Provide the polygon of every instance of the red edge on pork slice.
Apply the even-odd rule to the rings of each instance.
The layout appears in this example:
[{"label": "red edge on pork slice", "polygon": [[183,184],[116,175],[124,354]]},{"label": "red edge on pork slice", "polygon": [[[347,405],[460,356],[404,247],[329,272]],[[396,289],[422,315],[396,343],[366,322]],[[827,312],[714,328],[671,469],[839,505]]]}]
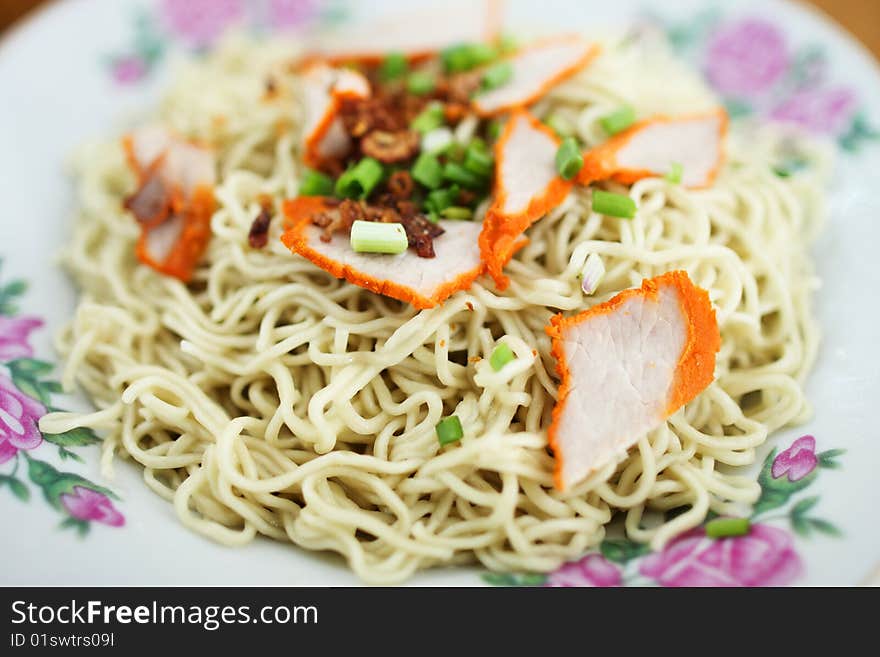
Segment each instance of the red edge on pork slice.
[{"label": "red edge on pork slice", "polygon": [[[328,91],[329,98],[323,114],[310,133],[303,136],[304,147],[303,152],[303,159],[306,165],[319,169],[325,158],[321,152],[322,144],[339,118],[340,111],[344,102],[348,100],[364,99],[370,95],[370,85],[366,78],[358,72],[348,69],[340,70],[348,77],[347,84],[341,85],[337,82]],[[307,68],[316,69],[324,64],[315,62]],[[308,69],[304,73],[308,76]]]},{"label": "red edge on pork slice", "polygon": [[[658,126],[702,121],[714,118],[718,119],[718,146],[713,168],[709,170],[705,178],[698,183],[685,185],[692,189],[702,189],[712,185],[724,161],[724,140],[728,131],[729,117],[723,107],[712,111],[690,115],[673,117],[667,116],[658,116],[638,122],[626,130],[614,136],[606,142],[584,154],[584,164],[576,179],[579,184],[586,185],[596,181],[611,180],[624,184],[632,184],[644,178],[667,174],[669,171],[657,171],[644,168],[627,168],[618,163],[618,153],[646,129]],[[673,145],[669,157],[670,162],[681,162],[674,152],[675,145]]]},{"label": "red edge on pork slice", "polygon": [[499,290],[503,291],[509,286],[509,280],[502,270],[517,251],[529,242],[523,235],[526,229],[565,199],[574,184],[559,177],[550,157],[548,177],[552,176],[551,182],[540,194],[533,196],[525,210],[512,214],[504,211],[509,193],[502,174],[508,144],[516,130],[525,120],[530,128],[541,133],[552,146],[554,157],[560,141],[555,132],[524,110],[516,110],[511,115],[505,126],[504,130],[494,147],[496,163],[495,168],[495,188],[493,192],[493,202],[488,211],[479,240],[482,257]]},{"label": "red edge on pork slice", "polygon": [[[320,250],[323,244],[315,231],[310,237],[308,230],[315,214],[332,208],[323,197],[299,197],[284,202],[285,226],[286,230],[281,239],[287,248],[309,260],[314,264],[337,278],[343,278],[353,284],[378,294],[394,298],[409,303],[417,309],[433,308],[458,291],[468,289],[484,270],[484,264],[477,259],[476,266],[460,273],[450,272],[451,279],[436,287],[429,296],[409,286],[390,279],[381,279],[363,272],[348,264],[337,261]],[[433,260],[420,259],[422,267],[428,267],[434,264]],[[407,250],[405,257],[420,258],[414,252]],[[460,224],[464,225],[470,222],[450,222],[446,225]],[[391,265],[388,275],[393,276],[395,268]],[[438,253],[437,262],[441,262],[442,253]],[[442,244],[443,235],[438,240]],[[396,259],[401,256],[388,256]]]},{"label": "red edge on pork slice", "polygon": [[[569,396],[575,385],[575,377],[566,360],[564,345],[565,330],[597,317],[621,311],[621,306],[628,300],[641,298],[657,302],[660,290],[667,287],[675,290],[686,329],[685,341],[676,365],[671,386],[662,413],[655,419],[658,425],[699,394],[713,381],[716,354],[720,348],[720,334],[715,313],[706,291],[694,285],[685,271],[672,271],[651,279],[644,279],[641,288],[625,290],[608,301],[570,317],[559,314],[553,317],[545,330],[552,340],[551,353],[555,356],[557,373],[561,381],[557,401],[552,414],[552,422],[548,432],[548,439],[556,459],[554,478],[557,489],[564,490],[575,481],[565,481],[563,475],[564,452],[558,431]],[[598,462],[578,480],[606,464]],[[589,372],[579,374],[589,376]],[[639,437],[633,436],[632,442]]]},{"label": "red edge on pork slice", "polygon": [[571,45],[582,45],[582,52],[574,60],[547,70],[544,79],[537,83],[522,89],[519,95],[514,94],[514,98],[499,104],[486,103],[486,99],[503,91],[509,93],[520,81],[515,78],[505,85],[485,94],[479,94],[473,98],[472,105],[479,115],[485,117],[494,116],[517,108],[529,106],[544,96],[551,89],[586,67],[601,53],[600,45],[584,41],[582,37],[575,35],[563,35],[536,41],[499,60],[501,62],[508,62],[515,65],[517,59],[523,59],[558,46]]},{"label": "red edge on pork slice", "polygon": [[[201,184],[195,186],[187,199],[179,187],[166,183],[159,186],[157,193],[164,194],[165,199],[156,199],[156,204],[160,209],[154,216],[146,219],[140,217],[141,233],[135,248],[135,254],[139,261],[159,272],[177,278],[185,283],[190,281],[198,263],[207,248],[211,236],[210,221],[215,208],[215,200],[212,186]],[[158,170],[165,156],[164,152],[147,166],[137,160],[135,153],[133,134],[123,136],[122,144],[127,162],[138,177],[138,190],[129,200],[133,199],[149,184],[158,179]],[[162,227],[168,227],[169,222],[181,222],[176,239],[161,253],[156,253],[152,248],[150,236]],[[189,142],[194,146],[204,147],[194,142]]]}]

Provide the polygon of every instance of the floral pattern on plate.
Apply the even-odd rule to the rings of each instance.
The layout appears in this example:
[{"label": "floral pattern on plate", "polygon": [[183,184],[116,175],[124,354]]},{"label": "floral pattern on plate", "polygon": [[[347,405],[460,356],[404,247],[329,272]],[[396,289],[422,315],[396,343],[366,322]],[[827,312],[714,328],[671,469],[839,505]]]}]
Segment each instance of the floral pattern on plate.
[{"label": "floral pattern on plate", "polygon": [[796,125],[810,132],[835,138],[844,151],[855,152],[865,143],[880,140],[880,130],[870,122],[861,108],[857,89],[834,79],[826,49],[820,44],[795,45],[781,26],[764,17],[754,16],[728,18],[717,7],[696,14],[688,20],[675,22],[652,16],[640,28],[650,30],[660,26],[676,51],[703,72],[707,82],[721,96],[732,118],[750,117]]},{"label": "floral pattern on plate", "polygon": [[127,48],[111,55],[106,60],[108,71],[115,82],[122,86],[134,84],[145,79],[163,59],[169,47],[174,43],[195,52],[206,50],[228,29],[238,25],[259,33],[289,30],[315,23],[327,24],[340,20],[346,14],[340,2],[329,0],[158,0],[150,10],[142,9],[133,16],[131,42]]},{"label": "floral pattern on plate", "polygon": [[60,383],[48,377],[54,368],[53,364],[33,358],[33,349],[29,341],[31,333],[44,325],[41,318],[18,315],[18,300],[26,291],[26,283],[20,279],[5,283],[0,277],[0,490],[7,489],[15,498],[25,503],[31,501],[32,489],[24,481],[29,480],[33,487],[40,489],[46,502],[63,516],[61,526],[74,529],[81,535],[87,534],[93,522],[119,528],[125,524],[125,517],[113,504],[119,498],[115,493],[73,472],[61,470],[34,455],[36,451],[47,446],[54,446],[61,460],[83,461],[73,449],[101,442],[91,430],[77,428],[61,434],[40,433],[38,421],[48,410],[58,410],[51,406],[53,395],[61,392]]},{"label": "floral pattern on plate", "polygon": [[[806,539],[816,535],[840,536],[840,531],[829,521],[813,516],[811,512],[820,500],[819,496],[804,496],[793,503],[792,498],[814,484],[820,468],[832,469],[840,466],[837,459],[844,451],[836,449],[815,453],[816,443],[814,436],[805,435],[795,440],[791,446],[779,453],[774,449],[765,460],[759,477],[762,493],[751,514],[747,534],[714,539],[707,535],[706,523],[679,535],[658,552],[652,553],[646,545],[625,539],[605,539],[597,552],[589,553],[579,560],[567,563],[547,575],[495,573],[483,574],[483,580],[490,584],[500,586],[605,587],[627,585],[657,585],[667,587],[744,586],[782,586],[794,583],[804,572],[803,561],[797,552],[794,534]],[[787,510],[774,515],[767,512],[783,508]],[[786,522],[790,528],[777,526]]]}]

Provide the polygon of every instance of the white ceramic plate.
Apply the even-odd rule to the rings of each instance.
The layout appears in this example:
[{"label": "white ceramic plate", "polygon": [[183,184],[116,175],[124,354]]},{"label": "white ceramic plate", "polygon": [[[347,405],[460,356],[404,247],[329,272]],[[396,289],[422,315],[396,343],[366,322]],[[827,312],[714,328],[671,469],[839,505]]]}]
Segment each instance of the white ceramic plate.
[{"label": "white ceramic plate", "polygon": [[[114,132],[121,118],[155,103],[174,53],[207,45],[224,26],[240,17],[264,32],[309,21],[356,20],[359,12],[392,11],[404,2],[348,3],[313,0],[70,0],[56,2],[5,36],[0,47],[0,287],[0,520],[3,524],[0,584],[149,584],[356,585],[342,560],[261,539],[242,549],[223,548],[178,525],[171,507],[146,489],[138,469],[120,464],[113,482],[100,478],[96,448],[87,432],[60,437],[19,436],[45,405],[27,398],[41,395],[59,408],[86,407],[83,399],[56,394],[50,364],[56,360],[49,339],[75,308],[75,291],[52,259],[69,235],[74,195],[62,171],[65,158],[80,141]],[[795,121],[840,143],[842,152],[831,198],[832,219],[815,252],[824,284],[816,300],[825,335],[818,364],[807,385],[816,415],[806,426],[776,435],[763,477],[764,508],[750,537],[706,543],[697,532],[658,555],[642,555],[629,543],[613,543],[548,577],[485,576],[478,568],[437,569],[417,576],[412,583],[442,585],[517,584],[855,584],[868,581],[880,561],[880,527],[876,522],[876,469],[880,462],[876,414],[880,400],[880,360],[877,245],[880,241],[880,75],[874,61],[854,40],[820,15],[786,2],[725,2],[722,9],[707,0],[656,3],[651,11],[643,0],[509,2],[507,27],[544,25],[568,30],[644,23],[645,17],[669,32],[682,54],[703,70],[734,113]]]}]

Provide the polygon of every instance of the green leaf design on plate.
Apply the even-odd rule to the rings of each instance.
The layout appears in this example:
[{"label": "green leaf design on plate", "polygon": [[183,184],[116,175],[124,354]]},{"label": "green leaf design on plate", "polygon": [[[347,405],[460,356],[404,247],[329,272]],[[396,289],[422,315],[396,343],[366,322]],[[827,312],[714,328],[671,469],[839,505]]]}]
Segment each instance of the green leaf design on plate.
[{"label": "green leaf design on plate", "polygon": [[732,98],[724,99],[724,104],[730,118],[735,119],[745,117],[751,115],[754,111],[752,107],[748,102],[741,100]]},{"label": "green leaf design on plate", "polygon": [[520,575],[512,573],[497,573],[491,572],[482,574],[482,580],[493,586],[506,587],[533,587],[543,585],[547,579],[546,575],[538,573],[528,573]]},{"label": "green leaf design on plate", "polygon": [[794,532],[804,538],[808,538],[811,532],[811,523],[809,519],[801,516],[791,516],[791,525]]},{"label": "green leaf design on plate", "polygon": [[644,555],[650,553],[650,548],[647,544],[639,543],[626,539],[605,539],[600,546],[600,551],[603,556],[610,561],[621,564],[624,564],[633,559]]},{"label": "green leaf design on plate", "polygon": [[62,447],[81,446],[96,444],[102,441],[91,429],[79,427],[60,434],[53,434],[43,433],[43,438],[48,442]]},{"label": "green leaf design on plate", "polygon": [[119,499],[117,495],[107,488],[98,485],[85,478],[73,473],[60,471],[49,464],[29,456],[24,452],[28,465],[28,474],[31,481],[42,489],[45,499],[54,507],[58,509],[62,508],[60,499],[62,495],[72,493],[75,487],[80,486],[103,494],[113,499]]},{"label": "green leaf design on plate", "polygon": [[839,137],[838,141],[841,148],[850,153],[856,153],[865,141],[871,141],[880,139],[880,130],[871,126],[866,115],[862,112],[855,116],[850,127],[844,134]]},{"label": "green leaf design on plate", "polygon": [[708,32],[720,18],[720,11],[713,6],[696,14],[692,20],[669,25],[666,30],[667,36],[674,50],[681,52],[688,49],[702,41]]},{"label": "green leaf design on plate", "polygon": [[54,381],[43,381],[43,377],[55,368],[51,363],[31,358],[22,358],[10,361],[6,363],[13,381],[17,388],[22,392],[48,406],[51,401],[51,394],[61,392],[61,385]]},{"label": "green leaf design on plate", "polygon": [[821,452],[816,455],[818,461],[819,467],[829,469],[836,469],[840,467],[840,465],[836,460],[837,457],[842,455],[847,451],[844,449],[833,449]]},{"label": "green leaf design on plate", "polygon": [[821,533],[834,537],[838,537],[842,536],[842,533],[836,526],[829,522],[821,519],[813,518],[807,520],[812,528]]},{"label": "green leaf design on plate", "polygon": [[85,537],[88,533],[90,529],[90,522],[71,517],[68,517],[60,523],[60,528],[70,528],[77,532],[80,537]]},{"label": "green leaf design on plate", "polygon": [[165,45],[162,37],[159,33],[153,17],[147,11],[141,10],[137,14],[134,23],[135,33],[134,44],[134,48],[137,54],[148,63],[154,64],[163,56],[165,49]]},{"label": "green leaf design on plate", "polygon": [[812,497],[806,498],[800,501],[793,506],[790,512],[791,516],[803,516],[817,504],[820,498],[817,495]]},{"label": "green leaf design on plate", "polygon": [[4,475],[0,475],[0,486],[7,486],[15,497],[24,502],[27,502],[30,498],[30,491],[24,483],[12,476]]},{"label": "green leaf design on plate", "polygon": [[58,446],[59,455],[62,460],[66,460],[70,459],[80,463],[84,463],[84,460],[77,454],[61,446]]},{"label": "green leaf design on plate", "polygon": [[25,281],[16,279],[0,287],[0,315],[13,315],[18,312],[18,308],[15,303],[16,299],[26,291],[27,285]]}]

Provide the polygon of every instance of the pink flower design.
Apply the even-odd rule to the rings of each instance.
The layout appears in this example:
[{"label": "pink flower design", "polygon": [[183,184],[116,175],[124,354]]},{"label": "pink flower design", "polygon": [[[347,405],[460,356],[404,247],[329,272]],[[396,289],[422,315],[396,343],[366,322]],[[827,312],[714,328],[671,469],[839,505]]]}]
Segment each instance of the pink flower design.
[{"label": "pink flower design", "polygon": [[805,435],[798,439],[787,449],[777,455],[772,464],[771,474],[774,479],[778,479],[787,473],[789,481],[795,482],[809,475],[815,468],[818,462],[815,452],[815,438],[811,435]]},{"label": "pink flower design", "polygon": [[114,527],[122,527],[125,523],[125,518],[113,505],[111,501],[106,495],[82,486],[75,486],[72,493],[63,494],[60,498],[62,504],[72,517],[85,521],[94,521]]},{"label": "pink flower design", "polygon": [[125,56],[115,60],[112,64],[112,74],[114,79],[118,84],[125,85],[134,83],[140,80],[146,75],[148,68],[143,59],[137,56]]},{"label": "pink flower design", "polygon": [[315,0],[269,0],[268,7],[268,26],[274,29],[283,29],[297,26],[305,22],[314,16],[317,8]]},{"label": "pink flower design", "polygon": [[187,42],[191,47],[200,48],[210,45],[223,31],[244,16],[245,6],[244,0],[162,0],[160,9],[167,27],[175,34]]},{"label": "pink flower design", "polygon": [[42,443],[42,436],[37,425],[39,419],[46,411],[43,405],[16,389],[12,381],[6,377],[0,374],[0,464],[5,463],[14,457],[19,450],[32,450]]},{"label": "pink flower design", "polygon": [[545,586],[552,587],[612,587],[621,586],[622,578],[620,570],[603,556],[597,553],[590,553],[578,561],[566,563],[548,576]]},{"label": "pink flower design", "polygon": [[853,91],[845,88],[819,89],[803,88],[790,96],[769,114],[774,119],[799,125],[815,133],[835,135],[843,131],[848,125],[856,109],[857,100]]},{"label": "pink flower design", "polygon": [[794,550],[791,536],[783,530],[767,525],[756,524],[751,527],[748,535],[719,539],[707,538],[701,526],[683,534],[668,544],[663,551],[646,556],[641,562],[639,568],[641,574],[654,579],[664,587],[699,587],[782,586],[788,584],[801,574],[803,567],[800,559]]},{"label": "pink flower design", "polygon": [[32,356],[32,349],[28,343],[29,333],[43,325],[43,321],[35,317],[23,317],[13,318],[0,316],[0,362]]},{"label": "pink flower design", "polygon": [[783,76],[789,65],[789,57],[783,35],[773,24],[757,19],[747,19],[721,27],[712,35],[707,52],[707,74],[713,87],[722,94],[741,98],[757,96],[768,90]]}]

